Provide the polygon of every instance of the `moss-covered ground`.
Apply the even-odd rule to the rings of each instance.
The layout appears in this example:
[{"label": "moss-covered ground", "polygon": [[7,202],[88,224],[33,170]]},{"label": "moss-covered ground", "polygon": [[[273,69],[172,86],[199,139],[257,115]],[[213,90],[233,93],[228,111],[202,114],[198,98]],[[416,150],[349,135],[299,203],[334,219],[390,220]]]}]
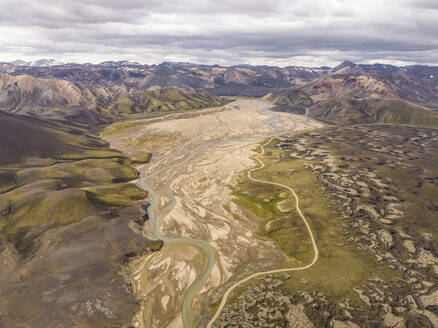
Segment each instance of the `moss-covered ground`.
[{"label": "moss-covered ground", "polygon": [[[3,123],[14,124],[20,127],[23,133],[16,136],[21,143],[2,144],[5,148],[2,152],[5,156],[12,155],[0,164],[0,231],[22,251],[26,248],[34,237],[50,229],[80,221],[89,216],[98,216],[104,218],[116,217],[119,210],[133,203],[146,198],[148,194],[129,181],[137,179],[139,173],[133,166],[149,162],[151,156],[147,153],[140,153],[131,159],[117,151],[110,149],[105,142],[81,130],[75,130],[76,135],[68,131],[68,127],[61,125],[54,125],[49,121],[43,123],[50,127],[34,127],[25,120],[5,116]],[[26,149],[27,133],[33,133],[35,138],[41,143],[41,153]],[[44,143],[48,145],[47,149],[43,147]]]},{"label": "moss-covered ground", "polygon": [[[301,290],[313,290],[322,291],[330,297],[336,298],[349,297],[354,298],[353,288],[359,286],[376,275],[389,279],[395,277],[394,273],[378,263],[375,258],[361,251],[342,234],[344,221],[333,200],[317,178],[306,165],[312,163],[302,159],[285,159],[279,147],[275,147],[275,141],[265,148],[265,156],[261,157],[266,167],[251,174],[254,178],[286,184],[294,189],[300,198],[300,208],[310,224],[314,233],[319,250],[320,256],[315,265],[308,269],[291,273],[293,278],[286,282],[286,287],[291,293]],[[309,236],[302,221],[298,215],[293,205],[288,212],[282,205],[287,199],[293,200],[289,204],[294,204],[295,200],[289,192],[279,187],[253,182],[245,177],[234,189],[234,202],[251,212],[259,218],[259,235],[273,240],[280,249],[289,257],[289,261],[275,267],[278,268],[303,266],[311,261],[313,254]],[[248,284],[257,283],[257,281],[252,281]],[[241,291],[248,286],[242,286]]]}]

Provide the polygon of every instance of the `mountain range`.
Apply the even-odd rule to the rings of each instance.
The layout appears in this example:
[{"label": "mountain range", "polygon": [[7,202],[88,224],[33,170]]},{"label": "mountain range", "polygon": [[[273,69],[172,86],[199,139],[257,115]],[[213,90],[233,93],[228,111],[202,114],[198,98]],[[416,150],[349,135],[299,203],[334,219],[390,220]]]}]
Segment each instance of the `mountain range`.
[{"label": "mountain range", "polygon": [[97,64],[64,64],[49,60],[40,60],[32,63],[17,60],[11,63],[0,63],[0,109],[15,112],[57,110],[75,106],[106,115],[123,115],[150,112],[177,111],[220,105],[227,101],[220,96],[241,96],[266,97],[285,110],[294,111],[294,107],[306,107],[310,116],[329,123],[340,124],[362,123],[377,119],[374,112],[364,109],[374,107],[375,102],[386,101],[386,107],[419,110],[438,110],[438,67],[417,65],[401,67],[381,64],[356,64],[346,61],[334,68],[327,67],[309,68],[292,66],[284,67],[239,65],[230,67],[167,62],[157,65],[147,65],[126,61],[108,61]]},{"label": "mountain range", "polygon": [[378,122],[421,125],[426,121],[428,126],[436,126],[436,115],[433,111],[438,109],[438,67],[419,66],[399,67],[387,65],[357,65],[350,62],[345,62],[329,72],[309,82],[283,89],[265,96],[279,106],[289,106],[289,111],[295,111],[306,108],[309,116],[328,123],[341,125],[350,124]]}]

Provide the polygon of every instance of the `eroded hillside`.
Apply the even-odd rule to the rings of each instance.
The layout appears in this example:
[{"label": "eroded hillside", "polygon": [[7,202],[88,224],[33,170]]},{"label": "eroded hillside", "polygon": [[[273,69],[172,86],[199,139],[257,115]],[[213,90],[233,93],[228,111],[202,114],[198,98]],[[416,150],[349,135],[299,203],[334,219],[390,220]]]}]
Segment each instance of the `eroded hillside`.
[{"label": "eroded hillside", "polygon": [[82,82],[74,83],[66,80],[55,78],[38,78],[28,75],[22,75],[14,76],[6,74],[0,74],[0,109],[11,111],[36,111],[59,110],[67,107],[78,106],[106,115],[111,114],[133,114],[138,113],[180,111],[220,105],[226,102],[225,99],[215,96],[206,91],[198,91],[186,88],[170,87],[132,88],[124,84],[118,84],[107,86],[88,84]]}]

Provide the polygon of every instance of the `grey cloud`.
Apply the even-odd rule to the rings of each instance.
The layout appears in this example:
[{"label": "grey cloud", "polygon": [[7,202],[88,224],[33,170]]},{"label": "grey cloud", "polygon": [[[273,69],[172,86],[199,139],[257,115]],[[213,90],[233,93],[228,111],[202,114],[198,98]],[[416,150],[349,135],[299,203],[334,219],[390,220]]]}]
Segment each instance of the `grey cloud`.
[{"label": "grey cloud", "polygon": [[361,61],[373,60],[436,63],[438,56],[438,8],[436,1],[422,0],[395,0],[390,4],[375,0],[360,0],[356,1],[336,0],[289,1],[247,0],[198,1],[192,0],[150,1],[136,0],[78,1],[64,0],[55,1],[3,0],[0,5],[0,52],[5,59],[22,56],[33,57],[43,56],[60,57],[81,61],[91,60],[96,62],[113,57],[120,59],[125,56],[142,62],[161,61],[170,58],[178,58],[206,63],[214,62],[232,64],[244,62],[295,64],[306,62],[329,64],[346,59]]}]

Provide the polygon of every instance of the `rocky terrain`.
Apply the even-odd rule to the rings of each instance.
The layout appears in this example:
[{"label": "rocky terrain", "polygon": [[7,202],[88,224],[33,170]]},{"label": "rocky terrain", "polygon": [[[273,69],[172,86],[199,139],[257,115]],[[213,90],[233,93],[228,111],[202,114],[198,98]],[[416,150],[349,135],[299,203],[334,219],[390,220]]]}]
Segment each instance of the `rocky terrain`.
[{"label": "rocky terrain", "polygon": [[[304,161],[307,169],[311,170],[332,200],[333,210],[340,215],[339,219],[342,226],[340,233],[345,238],[341,246],[354,245],[358,251],[374,256],[378,266],[368,277],[355,283],[341,294],[337,293],[325,282],[315,283],[311,268],[307,276],[293,274],[289,280],[282,277],[264,277],[259,281],[251,283],[223,312],[216,327],[256,327],[265,321],[273,327],[438,327],[438,306],[437,289],[438,267],[436,222],[437,214],[436,200],[437,184],[436,150],[438,146],[438,131],[431,129],[378,125],[360,125],[348,128],[326,128],[307,133],[280,137],[276,147],[280,150],[279,162]],[[337,271],[336,267],[325,267],[324,273],[329,280],[331,270]],[[354,269],[345,264],[342,274]],[[283,175],[290,165],[283,164]],[[320,235],[319,244],[324,243]],[[390,271],[380,271],[385,267]]]}]

